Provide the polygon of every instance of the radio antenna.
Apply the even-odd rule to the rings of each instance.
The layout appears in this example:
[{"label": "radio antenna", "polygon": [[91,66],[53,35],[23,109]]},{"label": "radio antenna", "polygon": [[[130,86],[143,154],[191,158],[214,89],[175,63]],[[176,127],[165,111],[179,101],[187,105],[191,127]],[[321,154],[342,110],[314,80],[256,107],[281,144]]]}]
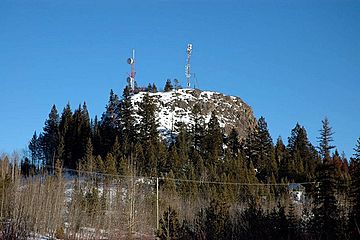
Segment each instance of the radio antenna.
[{"label": "radio antenna", "polygon": [[191,86],[190,80],[191,80],[190,62],[190,60],[192,52],[192,45],[190,42],[187,46],[187,63],[185,67],[185,74],[187,81],[187,88],[190,88]]}]

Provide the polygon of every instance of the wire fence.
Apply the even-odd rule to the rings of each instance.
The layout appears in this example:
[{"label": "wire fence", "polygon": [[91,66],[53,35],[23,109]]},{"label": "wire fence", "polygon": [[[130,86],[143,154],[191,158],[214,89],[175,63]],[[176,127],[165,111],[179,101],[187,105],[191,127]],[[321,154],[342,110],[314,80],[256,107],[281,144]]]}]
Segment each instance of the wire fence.
[{"label": "wire fence", "polygon": [[[132,179],[130,178],[149,180],[153,181],[160,180],[164,180],[178,182],[184,182],[204,184],[227,185],[250,186],[288,186],[292,184],[303,185],[305,185],[316,184],[320,182],[312,181],[299,182],[277,183],[256,183],[234,182],[215,181],[199,180],[193,179],[173,178],[161,176],[149,176],[129,175],[111,174],[99,172],[83,170],[78,169],[62,168],[62,172],[64,173],[85,174],[97,176],[103,176],[117,178],[123,178]],[[44,166],[47,167],[53,167],[51,166]]]}]

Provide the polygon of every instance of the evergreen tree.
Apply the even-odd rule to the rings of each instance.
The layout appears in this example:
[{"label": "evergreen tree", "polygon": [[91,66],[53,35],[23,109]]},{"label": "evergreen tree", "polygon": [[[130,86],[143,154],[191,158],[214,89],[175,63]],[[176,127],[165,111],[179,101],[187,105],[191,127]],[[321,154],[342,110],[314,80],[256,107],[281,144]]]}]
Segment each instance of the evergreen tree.
[{"label": "evergreen tree", "polygon": [[157,93],[158,91],[156,86],[153,82],[151,90],[152,93]]},{"label": "evergreen tree", "polygon": [[79,127],[79,131],[80,129],[79,135],[80,141],[82,145],[82,151],[84,155],[86,148],[86,146],[88,142],[91,137],[91,132],[90,119],[86,103],[84,102],[82,107],[81,110],[81,121]]},{"label": "evergreen tree", "polygon": [[[142,146],[140,143],[136,143],[135,145],[134,152],[134,163],[130,162],[129,163],[129,167],[132,168],[134,167],[137,171],[138,173],[136,174],[140,175],[144,175],[145,161],[144,151]],[[132,161],[132,159],[130,156],[130,160]],[[133,163],[134,165],[134,166],[132,165]]]},{"label": "evergreen tree", "polygon": [[258,126],[256,131],[250,134],[245,144],[247,158],[251,161],[258,170],[258,176],[260,180],[264,181],[273,175],[277,176],[278,172],[278,166],[275,160],[275,152],[273,144],[272,139],[268,130],[267,124],[264,117],[260,117],[258,121]]},{"label": "evergreen tree", "polygon": [[275,159],[279,167],[279,179],[286,178],[287,176],[287,163],[288,153],[286,148],[283,142],[281,137],[278,137],[275,147]]},{"label": "evergreen tree", "polygon": [[169,151],[168,155],[167,164],[170,170],[171,170],[178,175],[175,177],[179,177],[180,171],[182,166],[181,161],[178,154],[177,149],[174,145],[173,145],[169,147]]},{"label": "evergreen tree", "polygon": [[229,232],[227,232],[228,226],[230,225],[229,216],[229,212],[228,207],[224,202],[220,202],[215,200],[212,200],[209,207],[205,209],[205,220],[204,225],[205,229],[202,230],[205,232],[206,239],[228,239],[227,235],[228,237]]},{"label": "evergreen tree", "polygon": [[[178,185],[178,190],[177,192],[185,199],[193,199],[193,191],[192,193],[194,183],[189,182],[185,182],[179,182]],[[193,179],[191,173],[190,169],[189,168],[188,169],[189,165],[185,165],[180,173],[178,173],[178,178],[183,179]]]},{"label": "evergreen tree", "polygon": [[60,161],[61,165],[63,165],[63,160],[62,156],[64,156],[65,146],[65,142],[64,138],[60,133],[59,140],[57,151],[57,155],[56,153],[57,159],[56,158],[55,163],[56,165],[56,161]]},{"label": "evergreen tree", "polygon": [[189,155],[191,159],[190,160],[193,164],[194,168],[194,171],[198,174],[197,179],[205,180],[204,177],[206,175],[206,171],[203,158],[202,157],[200,153],[196,149],[192,148]]},{"label": "evergreen tree", "polygon": [[360,136],[357,140],[357,143],[355,148],[354,149],[354,159],[359,160],[360,158]]},{"label": "evergreen tree", "polygon": [[334,165],[328,162],[319,165],[317,170],[318,174],[317,179],[318,185],[316,189],[315,199],[314,216],[314,229],[316,230],[316,234],[322,239],[340,239],[339,230],[339,212],[335,195],[336,191],[335,170]]},{"label": "evergreen tree", "polygon": [[121,144],[118,137],[116,137],[110,152],[111,152],[114,158],[116,163],[119,164],[120,162],[120,160],[123,154],[122,153],[121,148],[122,150]]},{"label": "evergreen tree", "polygon": [[108,104],[107,104],[105,113],[103,113],[102,118],[102,125],[106,125],[114,129],[116,129],[120,126],[118,125],[119,115],[119,107],[120,101],[118,97],[113,91],[111,88]]},{"label": "evergreen tree", "polygon": [[288,235],[289,223],[287,217],[286,219],[285,211],[284,207],[279,204],[278,203],[278,207],[273,209],[271,213],[266,216],[266,222],[269,222],[269,232],[271,232],[271,238],[273,239],[284,240],[288,239]]},{"label": "evergreen tree", "polygon": [[109,174],[109,177],[107,178],[113,178],[112,174],[113,175],[116,175],[117,173],[116,163],[114,158],[112,154],[110,153],[108,153],[105,159],[105,167],[106,165],[105,170],[106,174]]},{"label": "evergreen tree", "polygon": [[288,217],[288,239],[298,239],[297,235],[298,229],[299,224],[295,213],[295,208],[294,204],[292,200],[290,200],[289,205],[289,209],[287,219]]},{"label": "evergreen tree", "polygon": [[164,240],[175,240],[180,239],[181,227],[181,226],[178,219],[177,212],[169,206],[167,210],[164,212],[163,216],[160,220],[160,229],[157,235],[159,239]]},{"label": "evergreen tree", "polygon": [[267,232],[267,230],[270,224],[267,223],[264,214],[262,210],[256,206],[254,198],[252,199],[248,208],[241,212],[236,220],[237,220],[236,225],[239,228],[235,228],[235,235],[240,239],[250,239],[254,240],[259,239],[271,239],[271,234]]},{"label": "evergreen tree", "polygon": [[188,162],[189,155],[188,151],[189,151],[190,142],[190,138],[187,131],[186,130],[184,125],[181,125],[179,131],[178,135],[177,135],[175,144],[178,152],[179,156],[181,162],[184,163]]},{"label": "evergreen tree", "polygon": [[103,161],[100,155],[97,155],[95,159],[96,167],[97,170],[96,171],[101,173],[105,173],[105,166]]},{"label": "evergreen tree", "polygon": [[235,128],[232,128],[232,129],[227,140],[227,146],[229,150],[232,157],[235,158],[236,158],[239,153],[240,149],[240,145],[239,140],[238,133]]},{"label": "evergreen tree", "polygon": [[336,147],[334,146],[332,146],[331,143],[333,141],[332,136],[333,135],[332,128],[330,127],[328,119],[325,116],[325,118],[322,122],[323,125],[321,130],[320,131],[319,143],[319,147],[318,147],[320,155],[321,155],[323,160],[330,160],[330,150]]},{"label": "evergreen tree", "polygon": [[157,167],[157,161],[156,150],[157,146],[155,146],[156,142],[154,143],[150,141],[147,145],[146,143],[145,153],[144,153],[146,161],[144,170],[146,175],[151,176],[158,176]]},{"label": "evergreen tree", "polygon": [[318,163],[319,163],[316,151],[309,141],[307,135],[305,128],[301,126],[297,123],[295,127],[291,132],[291,136],[288,139],[288,144],[287,149],[289,153],[289,159],[287,159],[288,162],[292,162],[296,167],[295,169],[288,169],[291,171],[293,170],[288,179],[294,178],[294,181],[300,182],[307,181],[312,181],[315,177],[315,169]]},{"label": "evergreen tree", "polygon": [[62,156],[60,156],[63,162],[64,167],[69,168],[74,168],[76,167],[73,161],[72,156],[72,146],[74,139],[75,134],[74,130],[73,121],[73,114],[69,102],[64,109],[61,115],[59,127],[60,131],[60,134],[62,138],[64,143],[63,152]]},{"label": "evergreen tree", "polygon": [[206,159],[211,163],[215,163],[219,161],[219,157],[222,156],[223,144],[223,137],[222,130],[219,124],[218,120],[216,116],[215,111],[213,111],[210,118],[207,129],[205,137],[206,151]]},{"label": "evergreen tree", "polygon": [[38,168],[40,163],[39,161],[41,158],[41,152],[39,139],[37,135],[36,131],[35,131],[31,140],[30,140],[28,148],[29,148],[31,156],[32,161],[32,165],[37,167]]},{"label": "evergreen tree", "polygon": [[26,157],[23,162],[22,160],[20,165],[21,169],[21,174],[25,177],[29,177],[30,175],[31,166],[30,163],[29,159]]},{"label": "evergreen tree", "polygon": [[91,172],[95,172],[96,168],[96,165],[95,160],[93,154],[93,146],[91,142],[91,139],[89,138],[86,145],[85,154],[82,160],[82,168],[86,171]]},{"label": "evergreen tree", "polygon": [[119,115],[120,107],[120,101],[117,95],[111,90],[110,93],[109,101],[106,107],[106,111],[103,114],[101,120],[100,130],[101,140],[101,150],[102,148],[101,154],[104,158],[106,155],[110,150],[116,137],[120,135],[120,113]]},{"label": "evergreen tree", "polygon": [[174,180],[175,178],[175,176],[172,170],[170,170],[166,177],[164,179],[162,185],[162,193],[163,191],[166,195],[167,196],[173,196],[177,194],[176,189],[176,184]]},{"label": "evergreen tree", "polygon": [[313,226],[319,239],[340,239],[341,237],[339,229],[339,211],[335,194],[336,192],[335,167],[330,158],[330,149],[332,148],[330,144],[332,140],[331,137],[332,131],[326,118],[323,122],[322,130],[320,131],[321,135],[319,145],[319,150],[323,158],[323,163],[318,166],[317,171],[317,186],[314,200],[315,206],[313,211],[314,213],[314,222]]},{"label": "evergreen tree", "polygon": [[202,150],[202,144],[204,136],[205,133],[203,132],[205,131],[204,126],[204,120],[202,115],[201,114],[201,108],[199,104],[195,104],[193,107],[191,116],[193,124],[191,127],[192,146],[198,151],[201,152]]},{"label": "evergreen tree", "polygon": [[58,112],[55,105],[54,104],[51,110],[51,111],[43,129],[43,134],[42,138],[41,143],[44,159],[44,164],[48,166],[53,166],[55,163],[55,159],[59,156],[56,156],[59,140],[59,117]]},{"label": "evergreen tree", "polygon": [[86,105],[84,102],[83,107],[79,105],[78,109],[75,110],[73,116],[73,125],[72,123],[73,130],[72,143],[71,141],[72,150],[71,155],[72,159],[69,165],[69,167],[75,169],[80,162],[83,157],[85,156],[86,148],[88,141],[91,136],[90,121],[89,116]]},{"label": "evergreen tree", "polygon": [[335,175],[337,182],[341,183],[344,177],[345,173],[343,173],[342,169],[343,163],[342,159],[337,149],[336,149],[332,156],[331,160],[333,165],[334,165],[335,169]]},{"label": "evergreen tree", "polygon": [[147,92],[144,96],[142,101],[139,105],[138,115],[142,117],[141,118],[140,123],[138,127],[139,131],[139,138],[142,144],[143,143],[150,143],[157,144],[158,140],[158,129],[157,131],[158,124],[157,119],[155,115],[156,110],[156,106],[152,99]]},{"label": "evergreen tree", "polygon": [[152,85],[149,83],[147,87],[147,92],[151,93],[152,91]]},{"label": "evergreen tree", "polygon": [[157,169],[158,175],[161,175],[166,173],[169,172],[170,168],[167,161],[168,155],[167,145],[165,143],[161,142],[160,142],[158,146],[157,152],[156,157],[157,155]]},{"label": "evergreen tree", "polygon": [[172,87],[171,80],[169,79],[167,79],[166,82],[164,89],[165,92],[168,92],[173,90],[173,85]]},{"label": "evergreen tree", "polygon": [[94,153],[94,155],[98,155],[101,154],[101,140],[100,125],[97,116],[95,116],[94,120],[91,121],[91,137],[93,145]]},{"label": "evergreen tree", "polygon": [[272,175],[277,175],[277,163],[275,160],[275,155],[274,148],[271,136],[270,135],[265,118],[261,117],[258,122],[258,133],[257,131],[258,136],[260,149],[259,153],[260,159],[260,165],[264,169],[263,171],[267,177],[271,176]]},{"label": "evergreen tree", "polygon": [[128,167],[127,163],[124,159],[124,154],[123,154],[121,145],[120,141],[116,138],[113,146],[111,152],[112,153],[114,157],[117,170],[117,174],[118,173],[121,175],[126,175],[126,174],[128,171]]},{"label": "evergreen tree", "polygon": [[124,137],[124,142],[128,144],[125,147],[125,153],[126,153],[128,157],[131,150],[131,146],[135,143],[136,139],[135,120],[133,116],[133,112],[134,112],[130,94],[129,88],[130,87],[126,86],[123,93],[123,98],[121,104],[121,122],[122,130]]},{"label": "evergreen tree", "polygon": [[350,177],[349,172],[349,163],[346,157],[344,152],[342,152],[341,157],[342,167],[341,165],[341,170],[344,176],[345,179],[346,177],[347,181]]}]

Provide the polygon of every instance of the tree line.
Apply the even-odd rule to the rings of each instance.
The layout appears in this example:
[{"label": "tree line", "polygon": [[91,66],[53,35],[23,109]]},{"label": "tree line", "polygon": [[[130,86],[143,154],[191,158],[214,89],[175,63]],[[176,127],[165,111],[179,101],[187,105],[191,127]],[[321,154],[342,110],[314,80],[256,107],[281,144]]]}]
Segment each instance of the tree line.
[{"label": "tree line", "polygon": [[[20,168],[23,175],[28,177],[44,173],[54,174],[55,166],[112,175],[160,177],[160,187],[163,196],[167,196],[169,200],[161,202],[164,212],[157,235],[162,239],[236,239],[240,237],[248,239],[270,238],[277,239],[291,239],[295,237],[301,239],[353,239],[360,236],[358,216],[360,216],[360,164],[360,137],[357,141],[354,154],[350,161],[333,146],[333,131],[327,118],[323,120],[317,147],[308,140],[306,129],[298,123],[291,131],[287,144],[279,137],[274,144],[264,117],[260,117],[257,123],[257,128],[244,138],[240,138],[236,130],[232,129],[231,134],[225,134],[218,121],[216,111],[212,112],[210,121],[206,124],[199,105],[195,105],[191,114],[192,125],[188,126],[179,122],[176,126],[177,137],[168,143],[161,138],[157,129],[156,106],[150,94],[144,94],[143,100],[134,108],[129,90],[126,86],[120,99],[112,90],[106,108],[100,119],[90,119],[86,104],[80,105],[73,111],[68,103],[60,115],[54,105],[40,135],[35,132],[29,144],[30,157],[23,160]],[[294,200],[289,193],[288,183],[303,183],[305,199],[300,203]],[[199,206],[188,214],[179,202]],[[197,184],[202,182],[227,183],[246,183],[240,186],[228,184]],[[172,91],[171,81],[166,82],[165,91]],[[149,85],[149,92],[157,91],[155,87]],[[139,121],[134,118],[134,113],[140,116]],[[176,181],[183,179],[195,181]]]}]

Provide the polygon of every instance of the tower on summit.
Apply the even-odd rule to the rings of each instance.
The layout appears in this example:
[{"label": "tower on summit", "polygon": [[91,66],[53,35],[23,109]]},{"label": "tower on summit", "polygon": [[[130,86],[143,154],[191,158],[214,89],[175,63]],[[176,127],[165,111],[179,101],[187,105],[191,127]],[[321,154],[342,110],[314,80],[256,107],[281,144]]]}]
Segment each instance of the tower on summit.
[{"label": "tower on summit", "polygon": [[192,52],[192,45],[190,42],[187,46],[187,63],[185,67],[185,74],[187,81],[187,88],[190,88],[191,84],[190,80],[191,80],[190,62],[190,60]]},{"label": "tower on summit", "polygon": [[132,57],[128,58],[127,61],[128,64],[131,65],[131,72],[127,78],[127,82],[131,93],[134,93],[135,89],[135,74],[136,76],[135,67],[135,49],[132,49]]}]

